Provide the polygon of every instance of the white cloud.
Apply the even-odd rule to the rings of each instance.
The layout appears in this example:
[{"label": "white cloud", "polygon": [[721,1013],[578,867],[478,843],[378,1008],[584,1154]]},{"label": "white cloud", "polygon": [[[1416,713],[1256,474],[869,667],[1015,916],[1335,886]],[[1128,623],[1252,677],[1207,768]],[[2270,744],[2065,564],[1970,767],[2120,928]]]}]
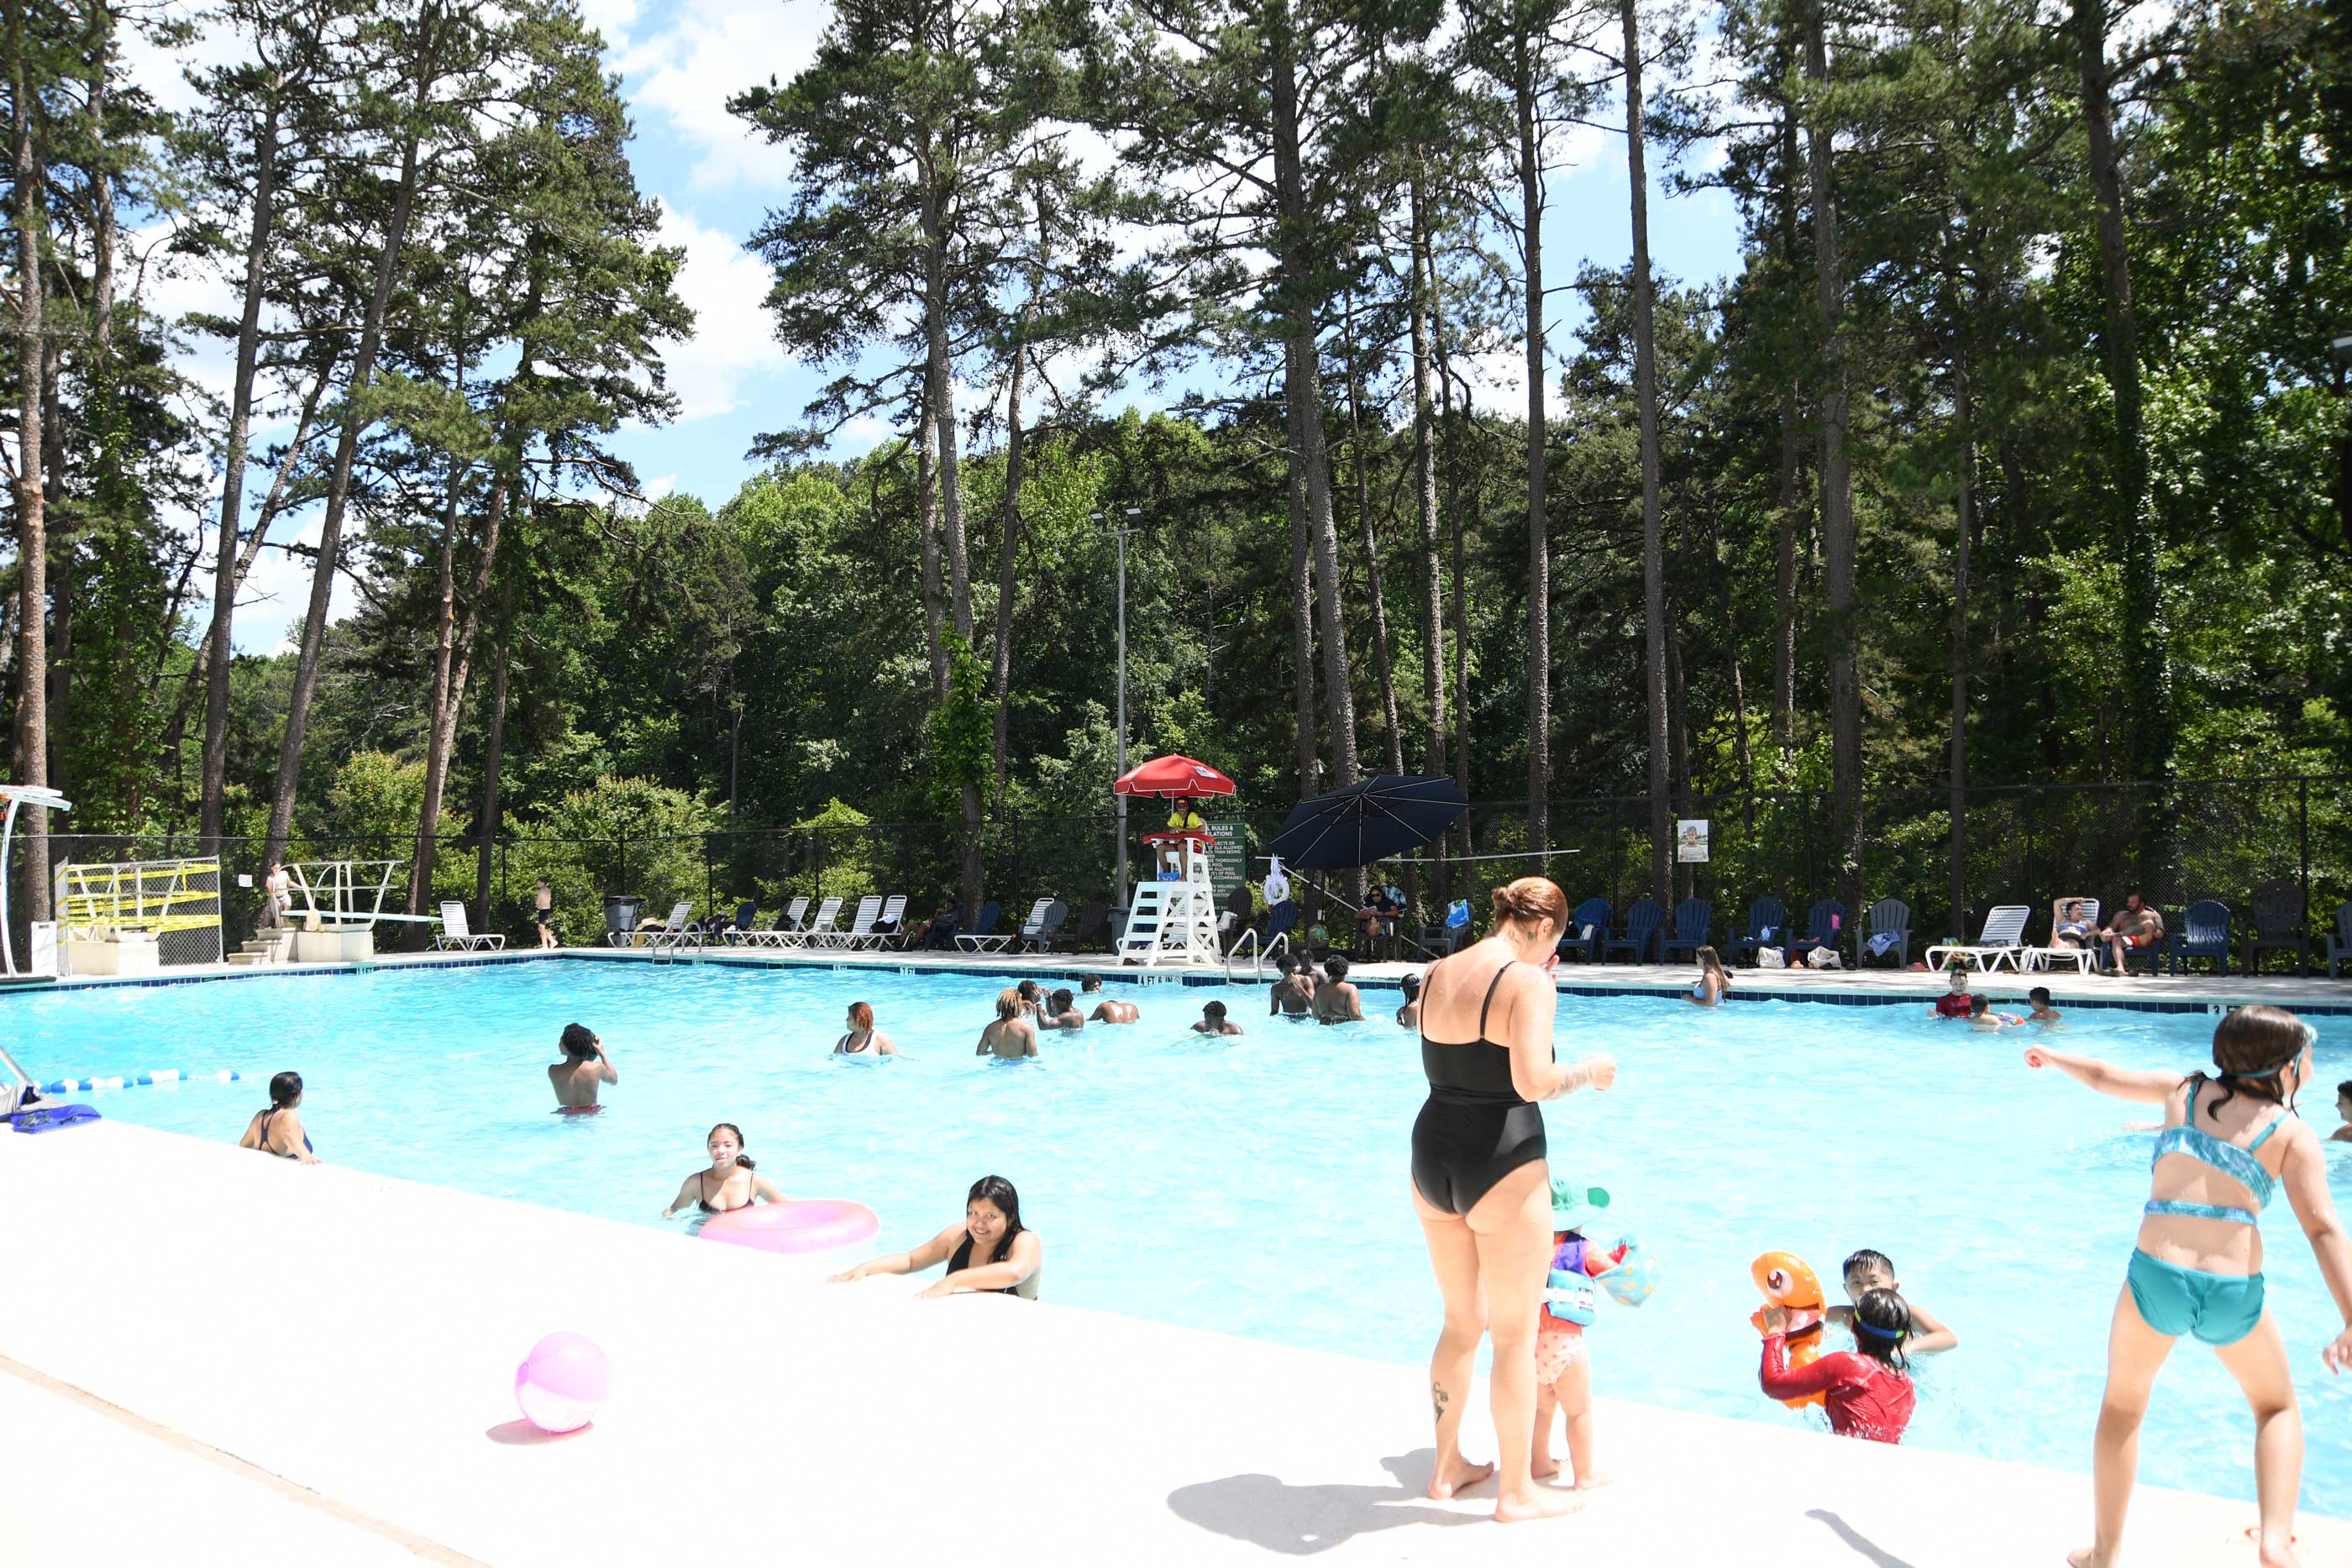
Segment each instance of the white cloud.
[{"label": "white cloud", "polygon": [[763,304],[772,278],[765,262],[746,252],[733,236],[704,225],[664,200],[657,235],[658,244],[685,247],[686,258],[677,282],[677,294],[697,312],[693,338],[666,348],[663,354],[669,387],[680,398],[680,420],[694,420],[734,412],[742,382],[763,370],[781,367],[782,352],[773,340]]},{"label": "white cloud", "polygon": [[790,177],[791,158],[726,110],[727,98],[768,78],[787,81],[808,64],[833,9],[822,0],[683,0],[667,18],[648,17],[639,36],[611,62],[624,75],[626,93],[635,112],[659,114],[695,157],[690,184],[698,191],[730,187],[779,190]]}]

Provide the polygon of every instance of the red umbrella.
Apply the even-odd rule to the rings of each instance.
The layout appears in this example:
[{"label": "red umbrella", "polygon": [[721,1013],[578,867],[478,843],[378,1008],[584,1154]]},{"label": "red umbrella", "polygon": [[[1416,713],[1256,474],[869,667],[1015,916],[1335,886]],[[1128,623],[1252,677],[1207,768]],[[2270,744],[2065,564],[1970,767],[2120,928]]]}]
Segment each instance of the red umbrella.
[{"label": "red umbrella", "polygon": [[1233,795],[1237,791],[1234,781],[1211,767],[1186,757],[1171,755],[1147,761],[1117,779],[1112,789],[1118,794],[1170,798],[1190,798]]}]

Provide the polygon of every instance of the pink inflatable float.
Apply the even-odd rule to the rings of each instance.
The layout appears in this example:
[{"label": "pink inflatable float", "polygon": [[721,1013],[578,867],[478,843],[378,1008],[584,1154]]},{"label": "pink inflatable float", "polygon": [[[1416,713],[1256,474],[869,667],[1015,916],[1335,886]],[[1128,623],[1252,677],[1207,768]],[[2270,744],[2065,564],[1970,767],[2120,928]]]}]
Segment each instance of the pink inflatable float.
[{"label": "pink inflatable float", "polygon": [[700,1228],[700,1238],[789,1255],[827,1251],[866,1241],[878,1231],[878,1220],[870,1208],[849,1200],[816,1199],[748,1207],[712,1217]]},{"label": "pink inflatable float", "polygon": [[520,1411],[531,1425],[549,1433],[567,1433],[589,1424],[610,1394],[610,1364],[601,1349],[583,1335],[560,1331],[541,1339],[515,1373],[515,1396]]}]

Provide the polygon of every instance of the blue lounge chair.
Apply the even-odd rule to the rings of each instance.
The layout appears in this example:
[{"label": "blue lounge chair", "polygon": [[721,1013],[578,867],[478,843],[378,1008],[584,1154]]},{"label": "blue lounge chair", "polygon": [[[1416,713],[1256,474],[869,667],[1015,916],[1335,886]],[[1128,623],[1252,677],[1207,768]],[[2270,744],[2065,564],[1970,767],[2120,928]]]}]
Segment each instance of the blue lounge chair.
[{"label": "blue lounge chair", "polygon": [[1841,901],[1825,898],[1812,905],[1809,913],[1807,935],[1789,944],[1787,956],[1790,967],[1797,967],[1811,950],[1820,947],[1836,948],[1845,927],[1847,912]]},{"label": "blue lounge chair", "polygon": [[2244,950],[2247,973],[2260,974],[2262,954],[2268,949],[2280,949],[2294,955],[2295,973],[2308,970],[2309,939],[2301,885],[2294,881],[2273,880],[2256,888],[2252,903],[2252,933]]},{"label": "blue lounge chair", "polygon": [[1656,900],[1644,896],[1629,904],[1624,924],[1603,946],[1601,961],[1606,962],[1609,955],[1621,951],[1628,952],[1635,964],[1655,960],[1655,948],[1663,912]]},{"label": "blue lounge chair", "polygon": [[1788,918],[1786,904],[1776,897],[1767,896],[1751,904],[1747,929],[1732,937],[1730,956],[1735,963],[1743,953],[1751,956],[1761,946],[1786,944]]},{"label": "blue lounge chair", "polygon": [[1708,944],[1712,915],[1711,903],[1693,897],[1683,901],[1675,909],[1671,934],[1665,936],[1660,946],[1660,962],[1670,962],[1677,952],[1688,952],[1696,959],[1696,949]]},{"label": "blue lounge chair", "polygon": [[2181,933],[2148,948],[2126,949],[2126,967],[2127,972],[2134,958],[2147,954],[2151,975],[2156,974],[2157,952],[2161,947],[2169,953],[2173,973],[2179,974],[2182,961],[2203,958],[2216,963],[2218,975],[2228,975],[2231,913],[2226,905],[2215,900],[2200,900],[2188,908]]},{"label": "blue lounge chair", "polygon": [[1611,910],[1606,899],[1593,898],[1580,904],[1571,915],[1570,924],[1557,946],[1557,950],[1563,957],[1572,954],[1580,955],[1586,963],[1600,963],[1610,925]]},{"label": "blue lounge chair", "polygon": [[960,925],[954,937],[955,946],[966,952],[1000,951],[1013,940],[1013,934],[1000,932],[1002,911],[1000,901],[992,899],[983,902],[975,918],[968,925]]}]

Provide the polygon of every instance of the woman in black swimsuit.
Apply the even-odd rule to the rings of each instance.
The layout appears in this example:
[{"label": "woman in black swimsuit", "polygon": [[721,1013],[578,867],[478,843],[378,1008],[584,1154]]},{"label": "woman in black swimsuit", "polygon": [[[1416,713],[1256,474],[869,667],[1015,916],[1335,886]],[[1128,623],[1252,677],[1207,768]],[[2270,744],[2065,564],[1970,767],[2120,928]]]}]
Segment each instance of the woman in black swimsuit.
[{"label": "woman in black swimsuit", "polygon": [[713,1126],[707,1140],[710,1166],[688,1177],[663,1215],[666,1220],[692,1205],[703,1218],[751,1207],[756,1199],[777,1204],[787,1200],[772,1181],[757,1174],[752,1159],[743,1152],[744,1143],[740,1130],[730,1123]]},{"label": "woman in black swimsuit", "polygon": [[268,1109],[255,1113],[239,1141],[239,1147],[257,1150],[307,1164],[323,1164],[315,1155],[299,1116],[304,1084],[299,1073],[289,1071],[274,1074],[269,1086],[271,1103]]},{"label": "woman in black swimsuit", "polygon": [[1035,1232],[1022,1226],[1017,1192],[1005,1177],[991,1175],[973,1184],[969,1192],[964,1219],[906,1252],[874,1258],[828,1280],[834,1283],[850,1282],[878,1273],[899,1274],[920,1272],[944,1260],[949,1264],[945,1277],[919,1293],[922,1300],[962,1291],[1008,1294],[1035,1300],[1042,1265],[1042,1243]]},{"label": "woman in black swimsuit", "polygon": [[1535,1486],[1529,1471],[1536,1399],[1533,1346],[1553,1240],[1544,1125],[1538,1103],[1583,1087],[1609,1088],[1616,1067],[1605,1054],[1568,1068],[1556,1064],[1551,1041],[1558,997],[1549,977],[1567,915],[1566,897],[1549,880],[1529,876],[1493,892],[1496,925],[1489,936],[1432,966],[1422,977],[1420,1047],[1430,1092],[1412,1131],[1413,1198],[1445,1305],[1445,1319],[1431,1364],[1437,1457],[1428,1495],[1443,1500],[1496,1469],[1465,1462],[1459,1452],[1459,1427],[1482,1333],[1495,1342],[1489,1400],[1496,1425],[1501,1481],[1495,1518],[1506,1522],[1572,1511],[1578,1500]]}]

